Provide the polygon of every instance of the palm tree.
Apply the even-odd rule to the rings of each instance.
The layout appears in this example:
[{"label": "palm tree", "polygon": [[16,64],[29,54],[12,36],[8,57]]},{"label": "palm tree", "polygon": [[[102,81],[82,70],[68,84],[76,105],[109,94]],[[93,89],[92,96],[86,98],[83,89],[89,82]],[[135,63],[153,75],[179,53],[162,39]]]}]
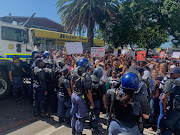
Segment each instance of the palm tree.
[{"label": "palm tree", "polygon": [[79,32],[80,35],[81,33],[81,32],[87,29],[88,45],[90,47],[94,46],[93,45],[94,31],[95,26],[98,25],[103,27],[104,23],[103,22],[105,18],[105,14],[107,18],[109,16],[113,13],[113,7],[111,4],[111,0],[60,0],[57,2],[58,12],[56,13],[60,14],[62,22],[65,26],[65,28],[68,32],[72,33],[73,32]]}]

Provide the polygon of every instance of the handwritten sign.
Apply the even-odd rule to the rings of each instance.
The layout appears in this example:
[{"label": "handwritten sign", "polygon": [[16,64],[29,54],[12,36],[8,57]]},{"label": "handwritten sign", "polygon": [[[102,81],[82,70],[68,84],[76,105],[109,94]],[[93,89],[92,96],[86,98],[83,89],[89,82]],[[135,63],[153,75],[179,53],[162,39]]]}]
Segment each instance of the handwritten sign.
[{"label": "handwritten sign", "polygon": [[180,52],[173,52],[172,57],[175,58],[180,58]]},{"label": "handwritten sign", "polygon": [[127,58],[131,58],[135,57],[135,52],[129,52],[126,54]]},{"label": "handwritten sign", "polygon": [[121,51],[121,54],[125,55],[126,54],[129,52],[127,49],[125,49]]},{"label": "handwritten sign", "polygon": [[144,60],[143,55],[146,56],[146,51],[141,51],[137,52],[137,60],[140,61],[145,61],[145,58]]},{"label": "handwritten sign", "polygon": [[118,54],[118,49],[115,49],[114,47],[114,53],[113,54],[117,56]]},{"label": "handwritten sign", "polygon": [[103,47],[106,49],[108,49],[108,45],[107,45]]},{"label": "handwritten sign", "polygon": [[172,53],[172,48],[167,48],[166,52],[168,53]]},{"label": "handwritten sign", "polygon": [[83,52],[82,42],[65,42],[65,43],[67,54],[82,54]]},{"label": "handwritten sign", "polygon": [[104,57],[105,53],[105,48],[103,47],[91,47],[91,54],[94,54],[93,57]]},{"label": "handwritten sign", "polygon": [[164,58],[165,51],[161,51],[160,54],[160,58]]}]

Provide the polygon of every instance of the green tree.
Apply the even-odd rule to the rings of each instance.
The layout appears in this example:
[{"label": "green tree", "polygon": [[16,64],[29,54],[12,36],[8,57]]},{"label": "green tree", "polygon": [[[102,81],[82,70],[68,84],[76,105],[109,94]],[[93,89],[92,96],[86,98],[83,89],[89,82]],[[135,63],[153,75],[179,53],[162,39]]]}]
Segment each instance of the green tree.
[{"label": "green tree", "polygon": [[81,34],[81,32],[85,32],[87,29],[88,45],[89,47],[93,47],[94,29],[97,24],[103,28],[104,26],[103,21],[105,18],[106,16],[108,19],[109,15],[113,12],[113,7],[110,5],[111,1],[109,0],[59,0],[57,3],[58,10],[58,14],[60,14],[63,25],[64,24],[67,31],[72,33],[73,32],[77,32],[80,36]]},{"label": "green tree", "polygon": [[[120,47],[119,46],[123,47],[129,45],[131,46],[135,44],[148,49],[150,48],[152,49],[156,47],[158,47],[167,40],[167,36],[173,35],[172,36],[174,37],[172,41],[173,41],[174,45],[178,46],[180,42],[180,33],[179,35],[180,28],[180,24],[178,23],[180,20],[180,2],[177,0],[142,0],[123,0],[121,1],[115,1],[119,3],[115,5],[119,8],[119,10],[116,16],[112,16],[114,17],[109,20],[108,21],[106,26],[107,26],[106,32],[103,31],[106,38],[107,42],[112,44],[116,47]],[[154,40],[155,41],[150,41],[150,40]],[[147,37],[148,39],[145,38]]]},{"label": "green tree", "polygon": [[155,2],[156,8],[156,17],[157,21],[161,26],[161,28],[166,29],[168,34],[173,36],[172,42],[175,47],[180,46],[180,25],[179,20],[180,22],[180,1],[178,0],[157,0],[159,1]]},{"label": "green tree", "polygon": [[149,24],[149,19],[152,13],[152,9],[151,8],[152,4],[151,1],[145,0],[125,0],[127,1],[122,1],[117,4],[116,6],[117,6],[119,10],[116,15],[107,22],[106,38],[108,42],[112,44],[116,47],[117,47],[121,46],[122,48],[125,46],[129,45],[131,46],[137,44],[138,37],[141,32],[146,25]]},{"label": "green tree", "polygon": [[148,27],[144,28],[140,34],[139,35],[137,43],[140,48],[145,48],[148,50],[146,51],[148,55],[149,48],[150,49],[152,49],[160,47],[162,43],[167,42],[168,38],[168,37],[167,33],[163,30],[160,30],[159,27],[161,27],[156,25],[153,27]]}]

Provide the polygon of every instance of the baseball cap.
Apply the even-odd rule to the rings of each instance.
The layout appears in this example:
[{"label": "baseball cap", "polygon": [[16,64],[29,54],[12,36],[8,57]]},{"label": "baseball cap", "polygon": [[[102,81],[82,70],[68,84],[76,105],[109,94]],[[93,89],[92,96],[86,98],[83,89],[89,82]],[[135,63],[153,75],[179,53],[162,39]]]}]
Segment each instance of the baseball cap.
[{"label": "baseball cap", "polygon": [[105,64],[102,62],[98,63],[98,66],[100,66],[100,65],[104,67],[105,67]]},{"label": "baseball cap", "polygon": [[175,68],[176,66],[175,65],[171,65],[170,68],[171,69]]},{"label": "baseball cap", "polygon": [[166,73],[176,73],[180,74],[180,67],[174,67],[173,69]]},{"label": "baseball cap", "polygon": [[94,61],[96,62],[94,63],[100,62],[98,59]]}]

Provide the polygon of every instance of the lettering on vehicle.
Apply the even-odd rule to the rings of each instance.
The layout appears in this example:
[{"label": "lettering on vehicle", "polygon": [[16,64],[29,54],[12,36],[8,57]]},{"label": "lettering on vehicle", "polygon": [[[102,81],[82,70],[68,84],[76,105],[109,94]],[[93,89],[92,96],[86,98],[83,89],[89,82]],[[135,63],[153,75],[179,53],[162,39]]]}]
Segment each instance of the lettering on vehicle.
[{"label": "lettering on vehicle", "polygon": [[76,36],[67,35],[63,34],[60,34],[60,38],[65,38],[72,39],[76,39]]}]

